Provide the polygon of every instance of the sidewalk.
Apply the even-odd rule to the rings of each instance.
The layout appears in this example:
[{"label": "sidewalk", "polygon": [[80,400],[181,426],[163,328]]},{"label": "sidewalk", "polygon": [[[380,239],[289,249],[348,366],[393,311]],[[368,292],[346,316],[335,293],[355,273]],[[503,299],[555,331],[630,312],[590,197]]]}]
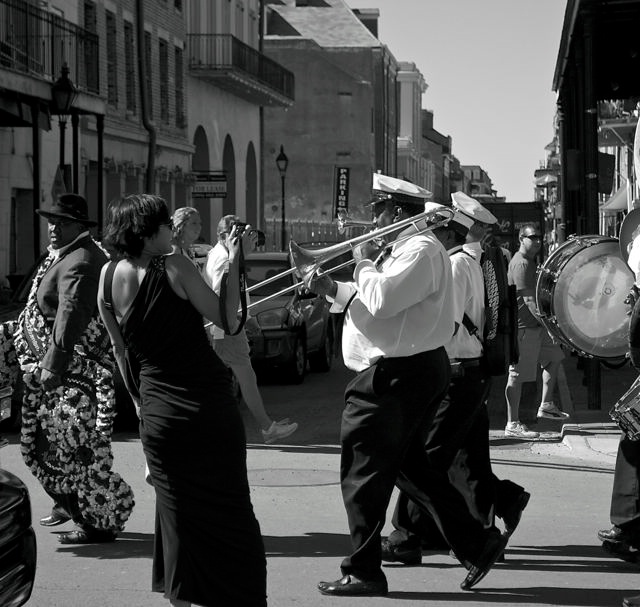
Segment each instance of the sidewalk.
[{"label": "sidewalk", "polygon": [[[523,386],[523,392],[520,410],[520,419],[532,429],[541,433],[540,443],[561,442],[571,450],[573,456],[583,459],[600,460],[604,463],[614,464],[621,432],[619,428],[609,415],[609,411],[628,389],[639,374],[629,363],[618,369],[612,369],[600,364],[601,384],[600,409],[589,409],[589,397],[584,370],[580,368],[581,362],[578,357],[567,353],[559,375],[555,398],[563,410],[571,414],[567,423],[561,424],[558,420],[536,420],[536,413],[540,398],[541,381]],[[506,421],[506,407],[503,395],[506,378],[495,378],[488,402],[492,444],[497,443],[502,436]],[[540,446],[539,451],[549,451]]]}]

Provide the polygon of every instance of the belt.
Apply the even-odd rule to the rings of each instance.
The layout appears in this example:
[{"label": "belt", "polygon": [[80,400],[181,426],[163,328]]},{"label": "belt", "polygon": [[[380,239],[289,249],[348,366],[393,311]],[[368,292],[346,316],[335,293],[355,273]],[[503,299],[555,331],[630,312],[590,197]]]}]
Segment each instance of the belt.
[{"label": "belt", "polygon": [[456,359],[457,361],[461,363],[464,368],[479,367],[481,364],[482,359],[480,358],[469,358],[467,359]]}]

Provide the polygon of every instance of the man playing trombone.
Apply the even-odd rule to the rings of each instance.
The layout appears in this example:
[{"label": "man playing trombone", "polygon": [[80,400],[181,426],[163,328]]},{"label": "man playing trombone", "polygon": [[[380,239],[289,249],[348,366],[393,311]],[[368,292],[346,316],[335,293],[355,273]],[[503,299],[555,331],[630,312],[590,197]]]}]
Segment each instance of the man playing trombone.
[{"label": "man playing trombone", "polygon": [[387,580],[381,568],[381,532],[394,483],[437,519],[457,528],[453,548],[467,560],[471,569],[462,586],[467,589],[484,576],[504,547],[498,535],[491,534],[471,517],[463,498],[442,475],[430,474],[424,448],[424,437],[449,384],[450,366],[444,346],[454,332],[451,266],[445,249],[428,228],[427,221],[438,213],[450,217],[453,213],[441,205],[434,205],[436,213],[423,213],[429,192],[411,183],[374,173],[372,207],[376,229],[371,238],[383,235],[392,241],[372,262],[375,246],[367,241],[353,249],[355,265],[353,283],[338,283],[326,275],[306,277],[311,289],[333,301],[332,312],[345,312],[342,345],[344,363],[357,374],[346,387],[341,429],[341,488],[352,539],[352,553],[342,561],[342,578],[332,582],[319,582],[318,587],[322,594],[340,596],[382,596],[388,593]]}]

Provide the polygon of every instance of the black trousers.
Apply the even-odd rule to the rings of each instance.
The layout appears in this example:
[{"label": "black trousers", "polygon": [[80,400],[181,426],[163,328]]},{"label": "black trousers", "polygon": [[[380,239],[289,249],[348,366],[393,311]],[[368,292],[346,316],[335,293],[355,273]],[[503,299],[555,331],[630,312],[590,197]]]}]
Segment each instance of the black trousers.
[{"label": "black trousers", "polygon": [[341,487],[349,524],[353,553],[342,561],[342,574],[350,573],[365,579],[376,579],[384,576],[381,569],[381,534],[394,483],[424,509],[428,509],[447,531],[447,539],[461,549],[467,548],[466,554],[472,561],[480,552],[487,538],[485,528],[470,515],[464,499],[450,484],[446,473],[430,465],[424,445],[429,428],[449,384],[450,368],[444,347],[409,357],[381,359],[373,366],[361,372],[348,384],[345,394],[346,405],[343,413],[341,432]]},{"label": "black trousers", "polygon": [[[486,402],[492,379],[481,365],[465,367],[465,376],[452,379],[448,392],[439,407],[427,435],[424,447],[430,465],[448,478],[451,484],[463,498],[471,516],[486,529],[493,528],[495,515],[502,516],[524,489],[511,481],[498,479],[492,471],[489,442],[489,419]],[[460,557],[460,552],[450,540],[452,529],[438,529],[443,526],[405,493],[401,493],[396,504],[392,521],[395,528],[389,539],[393,544],[414,547],[422,545],[427,548],[441,549],[446,541]]]},{"label": "black trousers", "polygon": [[640,535],[640,441],[631,441],[623,435],[619,443],[615,467],[610,512],[611,523],[632,534]]}]

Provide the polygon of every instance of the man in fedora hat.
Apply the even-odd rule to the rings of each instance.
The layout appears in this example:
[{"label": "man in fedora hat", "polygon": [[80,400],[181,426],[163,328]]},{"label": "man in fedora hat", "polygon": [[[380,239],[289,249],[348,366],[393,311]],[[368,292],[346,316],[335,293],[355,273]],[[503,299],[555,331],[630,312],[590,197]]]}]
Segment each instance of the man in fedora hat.
[{"label": "man in fedora hat", "polygon": [[133,497],[130,487],[112,471],[111,431],[115,412],[112,376],[114,365],[110,352],[108,335],[98,315],[96,302],[100,271],[108,257],[91,237],[88,228],[97,224],[88,217],[86,200],[77,194],[64,193],[47,209],[38,209],[36,213],[47,219],[50,245],[33,281],[25,308],[13,327],[13,343],[23,377],[24,387],[22,431],[22,452],[26,463],[55,503],[51,514],[39,521],[42,526],[55,526],[73,519],[77,529],[58,536],[61,543],[71,544],[113,541],[127,519],[133,506]]}]

